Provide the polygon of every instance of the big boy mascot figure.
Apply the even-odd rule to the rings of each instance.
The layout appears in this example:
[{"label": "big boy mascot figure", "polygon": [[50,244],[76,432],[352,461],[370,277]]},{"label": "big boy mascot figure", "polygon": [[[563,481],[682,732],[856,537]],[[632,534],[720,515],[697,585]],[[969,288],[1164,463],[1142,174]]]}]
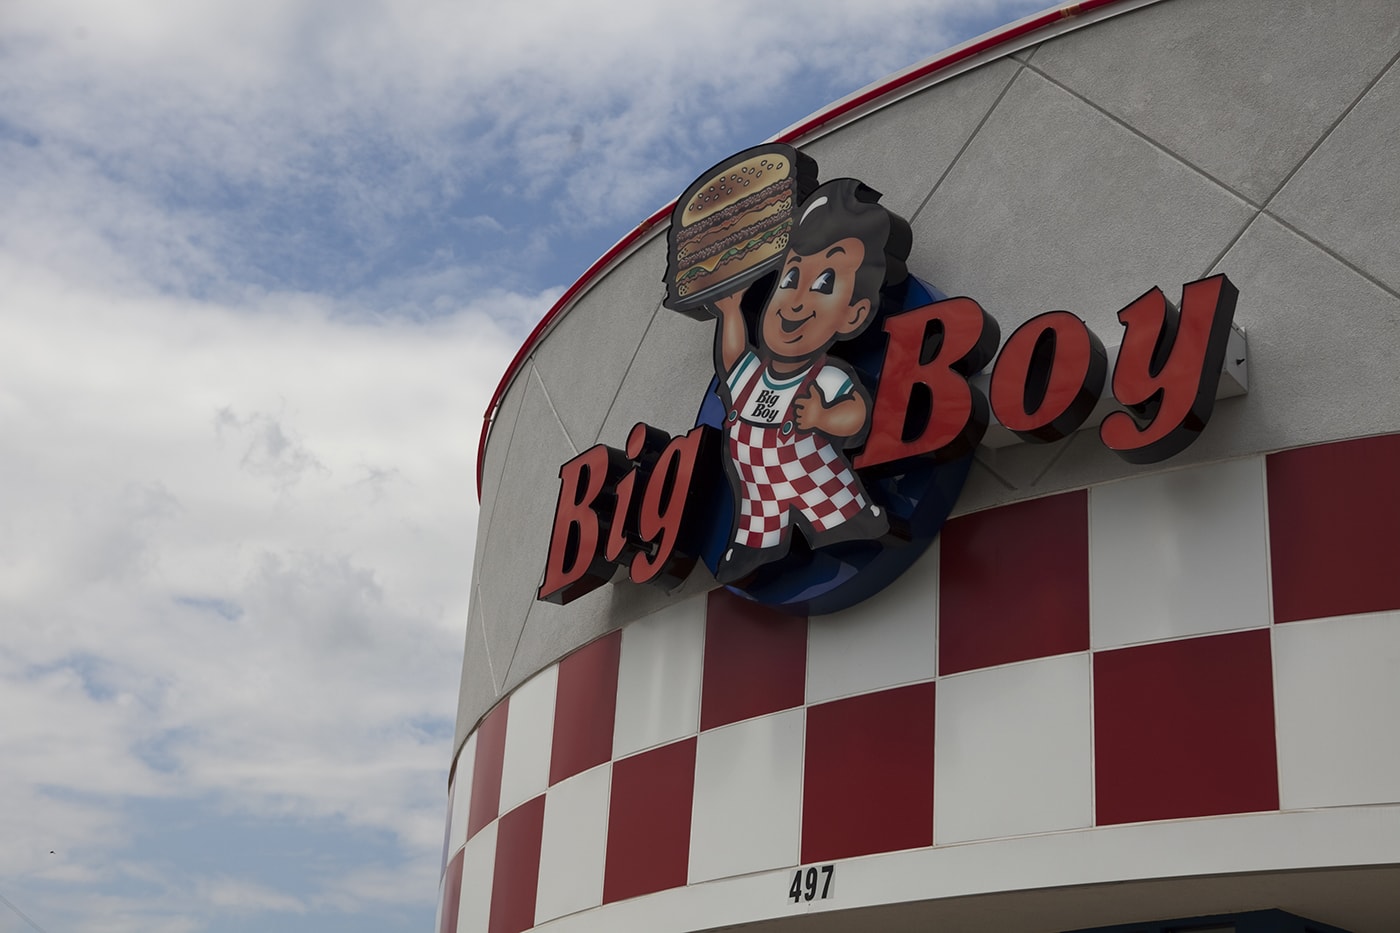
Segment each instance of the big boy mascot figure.
[{"label": "big boy mascot figure", "polygon": [[847,363],[827,356],[834,343],[858,336],[874,319],[885,283],[903,281],[910,239],[908,224],[878,205],[879,194],[857,180],[844,178],[820,186],[793,209],[787,248],[776,267],[778,276],[754,327],[757,345],[750,343],[748,322],[740,305],[748,283],[727,294],[711,294],[705,306],[717,315],[715,366],[725,410],[729,478],[737,505],[731,540],[716,571],[720,582],[736,583],[788,551],[792,524],[798,524],[813,549],[846,540],[878,538],[889,529],[887,517],[870,499],[842,450],[862,443],[870,422],[870,396]]}]

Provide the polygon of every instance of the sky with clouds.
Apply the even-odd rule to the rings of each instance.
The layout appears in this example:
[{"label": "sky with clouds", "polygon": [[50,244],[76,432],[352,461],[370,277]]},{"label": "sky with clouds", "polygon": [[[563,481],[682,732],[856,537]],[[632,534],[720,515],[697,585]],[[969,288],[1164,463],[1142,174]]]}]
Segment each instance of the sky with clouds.
[{"label": "sky with clouds", "polygon": [[837,0],[629,4],[576,0],[122,0],[2,0],[0,33],[0,933],[429,932],[434,912],[476,512],[474,450],[487,399],[520,342],[564,288],[628,229],[676,196],[702,169],[876,79],[1046,5],[1042,0]]}]

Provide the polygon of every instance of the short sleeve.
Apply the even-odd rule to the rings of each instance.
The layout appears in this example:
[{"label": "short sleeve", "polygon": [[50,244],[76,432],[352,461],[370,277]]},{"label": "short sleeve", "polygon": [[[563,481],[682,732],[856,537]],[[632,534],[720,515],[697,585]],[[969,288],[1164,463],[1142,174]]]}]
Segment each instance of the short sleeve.
[{"label": "short sleeve", "polygon": [[851,392],[853,388],[853,383],[849,375],[842,368],[832,365],[825,365],[818,375],[815,381],[820,390],[825,401],[829,404],[838,400]]},{"label": "short sleeve", "polygon": [[750,381],[759,368],[759,361],[753,350],[749,349],[744,352],[731,370],[726,375],[727,386],[731,397],[736,397],[743,386]]}]

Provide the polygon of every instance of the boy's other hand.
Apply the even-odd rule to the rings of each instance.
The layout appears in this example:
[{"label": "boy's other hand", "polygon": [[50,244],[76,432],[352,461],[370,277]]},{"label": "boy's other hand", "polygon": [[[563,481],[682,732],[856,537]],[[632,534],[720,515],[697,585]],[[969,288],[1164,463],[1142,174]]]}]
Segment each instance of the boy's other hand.
[{"label": "boy's other hand", "polygon": [[813,385],[806,396],[795,399],[793,404],[796,424],[799,429],[805,431],[826,430],[826,417],[828,410],[817,387]]}]

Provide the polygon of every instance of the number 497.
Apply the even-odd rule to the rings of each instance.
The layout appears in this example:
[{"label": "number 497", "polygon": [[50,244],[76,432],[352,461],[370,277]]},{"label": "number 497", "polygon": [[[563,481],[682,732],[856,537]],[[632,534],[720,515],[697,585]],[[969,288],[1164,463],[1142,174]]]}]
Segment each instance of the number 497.
[{"label": "number 497", "polygon": [[813,866],[795,871],[788,894],[793,903],[829,898],[833,894],[834,864],[819,866]]}]

